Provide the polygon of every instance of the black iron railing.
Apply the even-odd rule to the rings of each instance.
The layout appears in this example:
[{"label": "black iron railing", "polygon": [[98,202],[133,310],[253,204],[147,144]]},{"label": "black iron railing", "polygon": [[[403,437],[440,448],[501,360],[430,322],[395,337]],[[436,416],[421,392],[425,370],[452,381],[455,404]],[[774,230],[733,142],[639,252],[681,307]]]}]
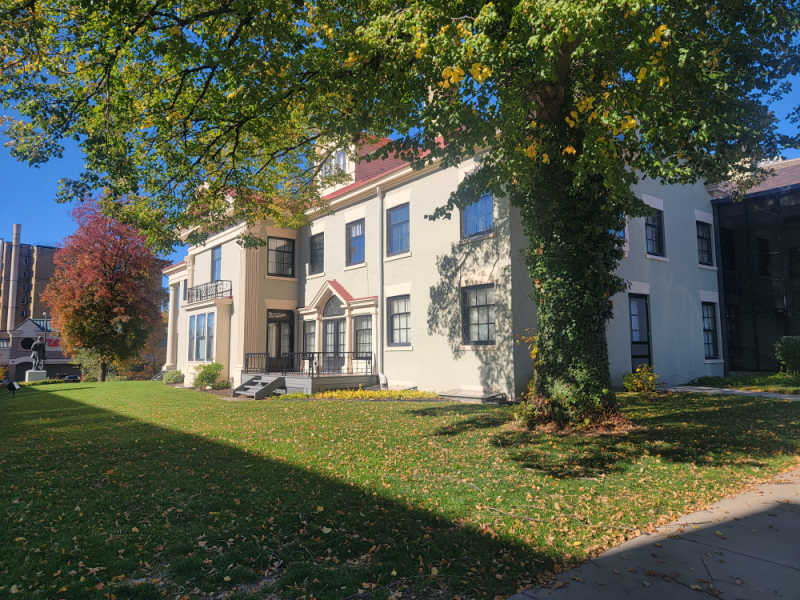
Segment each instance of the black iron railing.
[{"label": "black iron railing", "polygon": [[232,297],[232,282],[229,280],[216,280],[190,288],[187,291],[185,300],[187,304],[191,304],[217,298]]},{"label": "black iron railing", "polygon": [[246,353],[244,371],[248,373],[260,373],[303,374],[315,376],[326,375],[373,375],[373,354],[369,353],[347,352],[298,352],[288,353],[278,357],[271,357],[264,353]]}]

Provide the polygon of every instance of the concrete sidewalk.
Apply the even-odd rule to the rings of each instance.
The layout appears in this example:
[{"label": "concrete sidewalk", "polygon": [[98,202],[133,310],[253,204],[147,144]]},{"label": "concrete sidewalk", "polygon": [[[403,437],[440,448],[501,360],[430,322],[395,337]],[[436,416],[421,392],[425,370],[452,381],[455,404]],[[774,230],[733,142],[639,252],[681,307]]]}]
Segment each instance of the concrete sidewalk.
[{"label": "concrete sidewalk", "polygon": [[800,395],[771,392],[763,392],[742,390],[731,388],[719,388],[703,386],[684,385],[667,388],[667,391],[682,393],[698,393],[720,395],[736,395],[787,400],[800,401]]},{"label": "concrete sidewalk", "polygon": [[800,467],[736,496],[724,499],[704,511],[689,514],[651,534],[643,535],[604,553],[579,567],[560,574],[552,585],[534,588],[513,596],[510,600],[614,600],[625,598],[660,600],[715,598],[726,600],[749,600],[772,599],[800,600]]}]

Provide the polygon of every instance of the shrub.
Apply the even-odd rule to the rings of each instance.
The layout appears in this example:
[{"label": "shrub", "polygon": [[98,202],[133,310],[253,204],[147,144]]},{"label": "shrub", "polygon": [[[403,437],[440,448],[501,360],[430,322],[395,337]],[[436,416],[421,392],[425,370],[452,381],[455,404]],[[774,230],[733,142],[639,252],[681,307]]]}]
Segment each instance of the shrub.
[{"label": "shrub", "polygon": [[783,336],[776,344],[775,349],[776,357],[781,366],[781,370],[790,374],[800,374],[800,336]]},{"label": "shrub", "polygon": [[183,383],[184,379],[183,372],[175,370],[177,371],[168,371],[164,373],[162,380],[164,384],[171,385]]},{"label": "shrub", "polygon": [[194,383],[195,388],[204,389],[207,387],[212,386],[216,383],[223,369],[223,365],[213,362],[199,368]]},{"label": "shrub", "polygon": [[83,377],[83,381],[86,382],[97,382],[98,380],[97,376],[92,375],[88,375]]},{"label": "shrub", "polygon": [[651,365],[642,364],[631,373],[625,375],[623,379],[623,384],[626,391],[631,392],[654,392],[656,389],[656,382],[659,377],[654,371]]},{"label": "shrub", "polygon": [[211,386],[213,390],[222,390],[230,388],[230,381],[226,379],[219,379],[214,382]]}]

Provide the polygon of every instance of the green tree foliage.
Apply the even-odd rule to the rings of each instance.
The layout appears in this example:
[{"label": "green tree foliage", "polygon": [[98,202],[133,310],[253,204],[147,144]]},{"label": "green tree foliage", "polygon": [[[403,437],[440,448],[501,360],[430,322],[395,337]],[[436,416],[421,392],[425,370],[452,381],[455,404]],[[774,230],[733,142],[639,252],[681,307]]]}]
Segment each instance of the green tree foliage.
[{"label": "green tree foliage", "polygon": [[141,3],[7,0],[0,17],[0,47],[3,57],[0,96],[23,116],[9,125],[13,155],[36,164],[60,153],[63,138],[77,136],[87,156],[87,169],[77,181],[65,181],[61,196],[81,198],[98,187],[108,191],[108,207],[145,229],[150,241],[168,247],[179,227],[193,227],[191,242],[228,223],[272,218],[285,224],[302,224],[305,209],[320,205],[318,167],[326,152],[373,135],[394,138],[374,155],[401,154],[417,168],[436,160],[445,167],[479,154],[480,164],[434,216],[444,217],[488,188],[517,205],[532,245],[526,257],[538,307],[534,399],[542,416],[576,420],[615,410],[609,382],[605,327],[611,312],[611,296],[625,288],[614,272],[622,252],[617,235],[625,216],[642,216],[647,209],[629,190],[643,176],[675,183],[757,176],[757,161],[799,140],[779,136],[765,100],[788,93],[784,78],[798,69],[798,1],[564,0],[379,2],[149,1]]}]

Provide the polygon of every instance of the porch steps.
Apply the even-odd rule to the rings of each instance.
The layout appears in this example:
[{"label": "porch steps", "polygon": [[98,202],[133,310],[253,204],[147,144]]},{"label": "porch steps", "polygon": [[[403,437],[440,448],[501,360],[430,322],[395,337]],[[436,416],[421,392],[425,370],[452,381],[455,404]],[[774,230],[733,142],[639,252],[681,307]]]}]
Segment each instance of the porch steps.
[{"label": "porch steps", "polygon": [[249,379],[233,390],[233,397],[240,396],[251,397],[255,399],[262,399],[269,395],[286,393],[286,383],[284,377],[275,377],[258,375]]}]

